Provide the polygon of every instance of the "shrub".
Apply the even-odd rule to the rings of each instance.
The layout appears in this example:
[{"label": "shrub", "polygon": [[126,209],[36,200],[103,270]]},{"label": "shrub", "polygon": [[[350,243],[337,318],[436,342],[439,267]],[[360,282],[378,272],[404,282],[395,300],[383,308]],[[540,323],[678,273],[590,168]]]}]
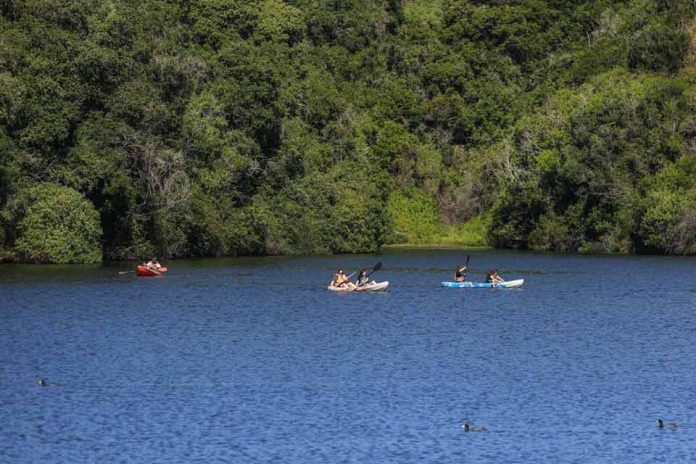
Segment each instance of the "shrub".
[{"label": "shrub", "polygon": [[681,68],[684,57],[688,49],[689,40],[687,36],[677,29],[663,25],[663,26],[642,31],[631,41],[628,53],[628,60],[630,69],[641,69],[655,71],[664,71],[675,72]]},{"label": "shrub", "polygon": [[397,236],[390,241],[395,242],[401,242],[405,241],[412,244],[421,244],[430,242],[440,233],[442,226],[438,214],[435,199],[415,188],[398,191],[391,194],[388,203],[388,211],[394,233]]},{"label": "shrub", "polygon": [[18,237],[15,244],[15,251],[25,262],[62,263],[92,263],[101,262],[102,256],[99,241],[102,233],[98,213],[90,202],[75,190],[55,184],[46,183],[27,189],[25,199],[27,206],[25,215],[18,223]]},{"label": "shrub", "polygon": [[542,216],[537,227],[529,234],[529,248],[547,251],[574,251],[570,242],[570,235],[568,227],[562,220],[552,216]]},{"label": "shrub", "polygon": [[447,227],[443,230],[442,234],[438,239],[438,243],[444,245],[450,245],[470,247],[485,247],[489,246],[487,235],[490,225],[490,221],[489,217],[477,216],[462,224],[454,225]]}]

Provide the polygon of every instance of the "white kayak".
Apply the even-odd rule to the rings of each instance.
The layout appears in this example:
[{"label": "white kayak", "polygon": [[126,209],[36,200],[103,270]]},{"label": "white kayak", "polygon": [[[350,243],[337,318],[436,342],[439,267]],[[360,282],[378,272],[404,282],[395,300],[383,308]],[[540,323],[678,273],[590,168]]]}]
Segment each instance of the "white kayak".
[{"label": "white kayak", "polygon": [[444,287],[465,288],[517,288],[522,286],[524,282],[524,279],[520,279],[516,280],[513,280],[502,282],[496,284],[488,283],[464,282],[443,282],[440,284]]},{"label": "white kayak", "polygon": [[332,291],[341,292],[374,292],[385,291],[389,284],[388,280],[383,282],[378,282],[373,284],[369,284],[359,287],[352,289],[345,287],[337,287],[329,286],[328,290]]}]

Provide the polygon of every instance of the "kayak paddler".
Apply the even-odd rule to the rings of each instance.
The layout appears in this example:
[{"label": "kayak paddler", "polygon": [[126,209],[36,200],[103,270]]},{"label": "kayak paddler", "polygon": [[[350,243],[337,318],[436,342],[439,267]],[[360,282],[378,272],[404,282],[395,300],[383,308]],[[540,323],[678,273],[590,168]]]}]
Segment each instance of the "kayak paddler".
[{"label": "kayak paddler", "polygon": [[153,257],[150,261],[145,264],[145,268],[146,266],[147,268],[155,271],[159,271],[162,266],[161,266],[156,257]]},{"label": "kayak paddler", "polygon": [[376,283],[374,280],[370,281],[368,273],[366,269],[361,269],[357,280],[357,287],[361,287],[367,285],[373,285]]},{"label": "kayak paddler", "polygon": [[466,279],[468,270],[468,266],[466,265],[461,265],[459,266],[458,266],[455,272],[455,276],[454,278],[455,282],[464,282]]},{"label": "kayak paddler", "polygon": [[334,287],[343,288],[354,289],[356,284],[351,283],[348,278],[345,274],[342,269],[338,269],[334,275],[332,280],[330,286]]},{"label": "kayak paddler", "polygon": [[497,269],[493,269],[493,270],[488,271],[486,277],[486,282],[491,283],[494,285],[500,283],[504,282],[504,279],[498,274]]}]

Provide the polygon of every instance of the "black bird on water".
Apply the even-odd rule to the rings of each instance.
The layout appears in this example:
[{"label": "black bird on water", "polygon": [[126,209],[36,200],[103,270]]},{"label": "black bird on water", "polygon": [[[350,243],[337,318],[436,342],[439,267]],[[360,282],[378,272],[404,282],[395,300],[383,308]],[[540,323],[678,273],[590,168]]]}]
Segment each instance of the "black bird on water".
[{"label": "black bird on water", "polygon": [[670,422],[666,423],[661,419],[657,419],[658,424],[658,428],[663,429],[675,429],[679,427],[679,425],[673,422]]},{"label": "black bird on water", "polygon": [[486,432],[489,430],[485,427],[474,427],[470,425],[467,421],[464,421],[462,425],[462,429],[466,432]]}]

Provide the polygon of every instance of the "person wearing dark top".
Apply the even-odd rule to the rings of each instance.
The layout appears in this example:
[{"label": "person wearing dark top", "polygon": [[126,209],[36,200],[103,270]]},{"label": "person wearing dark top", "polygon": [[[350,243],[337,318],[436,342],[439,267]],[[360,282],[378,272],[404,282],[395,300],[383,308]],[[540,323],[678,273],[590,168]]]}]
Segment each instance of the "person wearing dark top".
[{"label": "person wearing dark top", "polygon": [[373,284],[375,283],[374,281],[370,281],[368,273],[366,269],[362,269],[359,274],[357,281],[357,286],[360,287],[367,285]]},{"label": "person wearing dark top", "polygon": [[455,272],[455,282],[463,282],[465,281],[467,276],[468,268],[466,265],[461,265],[463,266],[458,266]]}]

